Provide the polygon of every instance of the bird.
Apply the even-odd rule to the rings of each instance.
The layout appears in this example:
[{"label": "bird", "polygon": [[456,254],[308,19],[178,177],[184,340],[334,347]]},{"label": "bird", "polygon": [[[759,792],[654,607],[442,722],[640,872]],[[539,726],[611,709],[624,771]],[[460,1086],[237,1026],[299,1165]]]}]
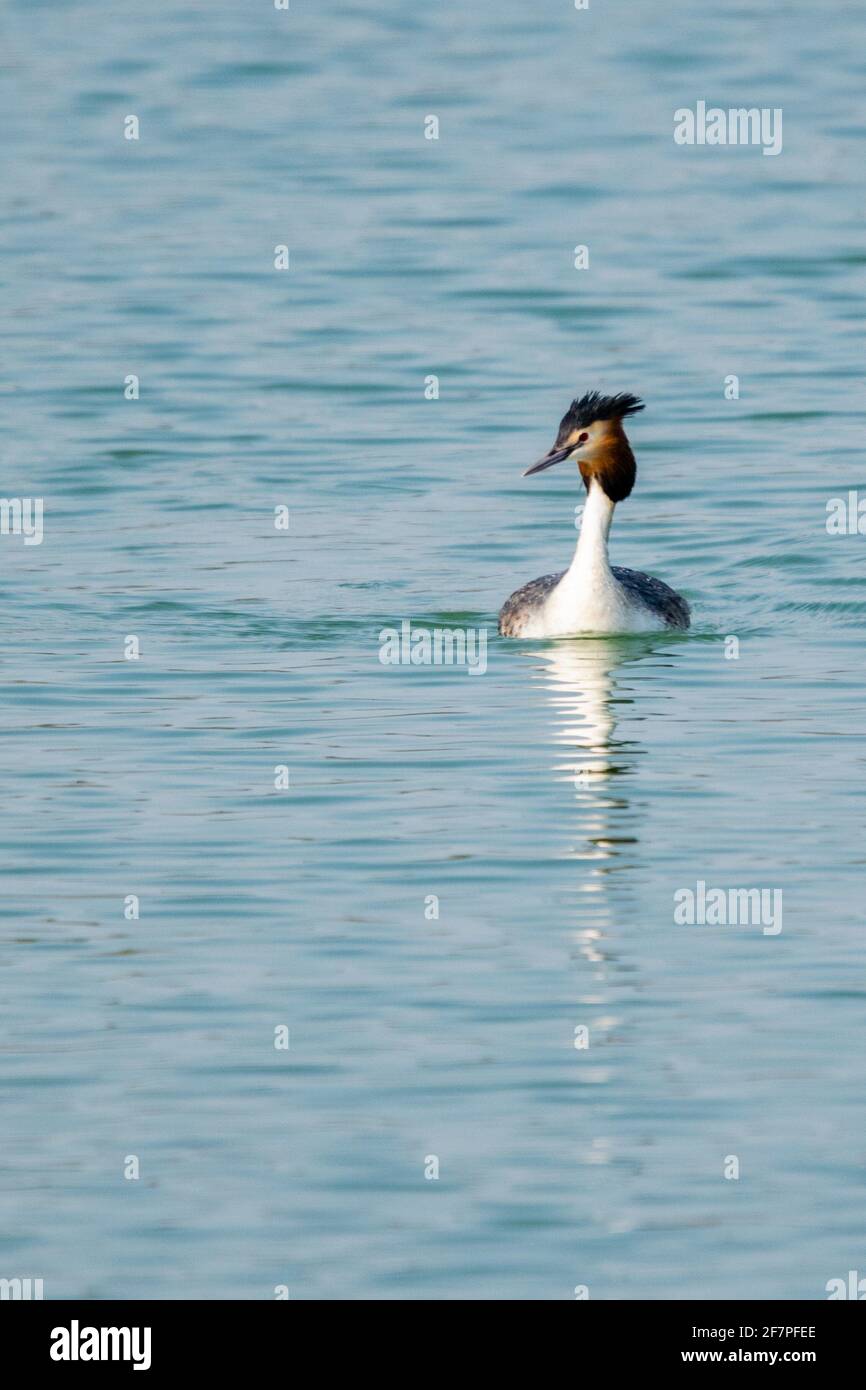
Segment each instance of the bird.
[{"label": "bird", "polygon": [[643,400],[629,392],[607,395],[593,390],[574,400],[561,421],[555,443],[548,453],[524,471],[524,478],[571,459],[577,463],[586,492],[578,543],[569,569],[537,578],[511,594],[499,613],[499,632],[504,637],[540,638],[682,630],[690,626],[690,607],[684,598],[662,581],[642,572],[611,565],[608,556],[608,538],[616,505],[629,497],[636,479],[636,462],[622,422],[645,408]]}]

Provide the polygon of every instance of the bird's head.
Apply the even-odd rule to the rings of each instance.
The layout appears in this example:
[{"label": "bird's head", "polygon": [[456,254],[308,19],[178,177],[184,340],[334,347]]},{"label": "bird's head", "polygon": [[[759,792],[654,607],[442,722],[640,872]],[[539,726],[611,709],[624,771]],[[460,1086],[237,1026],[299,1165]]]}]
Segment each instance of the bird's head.
[{"label": "bird's head", "polygon": [[568,459],[575,459],[587,490],[593,480],[597,481],[611,501],[618,502],[630,495],[636,476],[635,460],[622,424],[622,419],[644,409],[644,403],[637,397],[626,392],[607,397],[594,390],[574,401],[562,419],[555,443],[548,453],[524,472],[524,477],[539,472]]}]

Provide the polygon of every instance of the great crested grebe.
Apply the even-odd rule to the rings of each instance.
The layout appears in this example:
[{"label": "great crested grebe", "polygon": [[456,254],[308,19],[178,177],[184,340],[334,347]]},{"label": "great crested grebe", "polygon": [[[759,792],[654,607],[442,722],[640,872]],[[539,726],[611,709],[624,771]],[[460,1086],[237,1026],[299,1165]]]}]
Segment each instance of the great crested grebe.
[{"label": "great crested grebe", "polygon": [[553,449],[523,473],[526,477],[574,457],[587,492],[575,555],[569,570],[537,578],[511,595],[499,614],[499,632],[506,637],[542,638],[594,634],[614,634],[689,628],[690,612],[687,602],[666,584],[644,573],[609,564],[608,539],[615,505],[630,495],[636,477],[636,463],[621,421],[645,408],[641,399],[627,392],[605,397],[595,390],[574,401],[562,420]]}]

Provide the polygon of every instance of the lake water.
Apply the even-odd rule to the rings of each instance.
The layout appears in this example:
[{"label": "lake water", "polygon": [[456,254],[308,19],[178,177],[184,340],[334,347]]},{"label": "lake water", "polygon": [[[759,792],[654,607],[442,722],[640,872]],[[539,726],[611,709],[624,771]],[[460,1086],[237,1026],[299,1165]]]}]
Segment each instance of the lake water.
[{"label": "lake water", "polygon": [[[492,3],[268,4],[9,0],[3,14],[3,496],[45,498],[43,544],[2,535],[3,828],[0,1275],[43,1277],[46,1297],[269,1298],[284,1284],[293,1298],[574,1298],[824,1298],[826,1281],[866,1267],[864,537],[827,534],[826,502],[863,488],[864,12],[854,3],[775,5]],[[568,564],[580,491],[568,468],[523,481],[573,395],[593,387],[640,392],[649,408],[631,424],[639,484],[614,521],[613,560],[658,574],[690,598],[695,624],[688,636],[547,643],[500,640],[495,612],[518,584]],[[673,111],[697,104],[783,108],[784,149],[675,145]],[[403,622],[487,630],[487,670],[381,664],[379,632]],[[783,929],[675,923],[674,894],[698,884],[782,893]]]}]

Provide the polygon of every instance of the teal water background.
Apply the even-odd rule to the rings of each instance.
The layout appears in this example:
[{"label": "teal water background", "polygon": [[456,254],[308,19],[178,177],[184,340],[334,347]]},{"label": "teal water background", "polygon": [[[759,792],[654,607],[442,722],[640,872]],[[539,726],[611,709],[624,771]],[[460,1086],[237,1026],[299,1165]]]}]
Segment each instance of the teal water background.
[{"label": "teal water background", "polygon": [[[595,1298],[824,1298],[826,1281],[866,1267],[864,537],[827,535],[826,501],[865,484],[863,366],[866,21],[858,4],[776,5],[497,3],[211,3],[6,0],[2,8],[2,496],[45,498],[44,543],[0,536],[3,806],[0,923],[0,1277],[43,1277],[47,1297],[268,1298],[283,1284],[294,1298],[571,1298],[580,1284]],[[614,521],[613,560],[658,574],[689,596],[696,625],[685,639],[533,643],[498,639],[495,612],[514,587],[569,561],[579,490],[565,469],[522,481],[574,394],[593,387],[640,392],[649,407],[632,425],[639,484]],[[378,633],[405,620],[488,629],[487,671],[381,665]],[[675,146],[673,111],[697,104],[783,108],[783,151]],[[782,890],[784,930],[674,924],[673,894],[697,883]],[[290,270],[274,270],[275,245],[290,247]],[[140,140],[122,138],[127,114],[139,115]],[[589,246],[589,270],[573,268],[575,245]],[[275,766],[290,768],[289,791],[274,790]]]}]

